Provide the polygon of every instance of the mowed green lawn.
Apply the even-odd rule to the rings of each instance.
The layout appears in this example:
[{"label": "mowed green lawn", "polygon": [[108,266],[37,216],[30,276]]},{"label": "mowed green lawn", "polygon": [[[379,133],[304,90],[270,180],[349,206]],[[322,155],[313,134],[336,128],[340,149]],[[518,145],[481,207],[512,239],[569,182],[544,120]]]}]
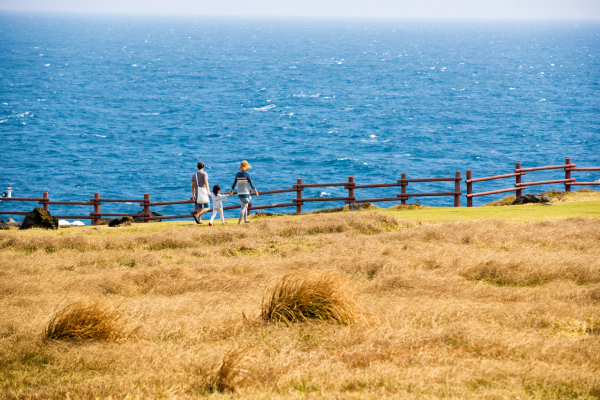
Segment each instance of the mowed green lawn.
[{"label": "mowed green lawn", "polygon": [[404,218],[413,219],[446,221],[451,220],[482,219],[501,219],[523,221],[528,221],[582,216],[585,217],[600,217],[600,201],[587,201],[586,202],[552,203],[551,205],[535,204],[518,205],[512,206],[482,207],[461,207],[457,208],[451,207],[435,207],[411,210],[394,211],[381,209],[383,211]]}]

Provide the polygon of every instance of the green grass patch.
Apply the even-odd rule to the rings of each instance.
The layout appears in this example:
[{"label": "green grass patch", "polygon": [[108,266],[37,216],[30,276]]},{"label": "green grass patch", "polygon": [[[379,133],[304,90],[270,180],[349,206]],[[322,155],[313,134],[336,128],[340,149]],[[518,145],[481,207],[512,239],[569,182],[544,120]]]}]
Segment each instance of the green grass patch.
[{"label": "green grass patch", "polygon": [[534,204],[529,204],[506,207],[461,207],[457,208],[453,207],[435,207],[413,210],[397,211],[381,209],[381,212],[388,213],[404,218],[427,220],[436,220],[440,221],[457,220],[490,219],[496,219],[526,221],[534,221],[546,219],[555,219],[581,216],[588,217],[600,217],[600,201],[588,201],[590,202],[572,203],[559,203],[550,205]]}]

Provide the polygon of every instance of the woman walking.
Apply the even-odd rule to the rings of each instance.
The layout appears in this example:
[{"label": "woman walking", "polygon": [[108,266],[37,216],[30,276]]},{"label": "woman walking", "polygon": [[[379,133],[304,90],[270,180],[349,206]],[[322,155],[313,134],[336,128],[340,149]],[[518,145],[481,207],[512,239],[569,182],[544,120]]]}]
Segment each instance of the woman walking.
[{"label": "woman walking", "polygon": [[192,195],[191,200],[198,204],[198,209],[196,214],[192,214],[197,224],[202,224],[202,215],[209,211],[210,206],[209,201],[209,192],[210,194],[208,179],[208,174],[204,171],[205,165],[201,160],[197,164],[198,171],[192,176]]},{"label": "woman walking", "polygon": [[232,195],[237,183],[238,189],[237,193],[241,203],[241,207],[239,216],[238,225],[241,224],[243,218],[245,223],[248,223],[248,205],[251,200],[251,189],[254,189],[256,195],[258,198],[259,194],[253,183],[250,175],[247,170],[253,167],[245,160],[240,163],[240,172],[237,173],[233,184],[230,193]]}]

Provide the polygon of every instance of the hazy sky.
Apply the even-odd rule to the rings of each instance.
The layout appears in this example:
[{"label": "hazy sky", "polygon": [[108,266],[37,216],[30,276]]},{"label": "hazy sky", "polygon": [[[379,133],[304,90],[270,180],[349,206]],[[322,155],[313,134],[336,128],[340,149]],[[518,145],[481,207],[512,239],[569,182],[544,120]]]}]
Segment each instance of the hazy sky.
[{"label": "hazy sky", "polygon": [[238,16],[309,16],[362,17],[431,18],[600,18],[600,0],[292,0],[127,0],[0,0],[0,10],[54,11],[67,12],[153,13],[168,14],[231,15]]}]

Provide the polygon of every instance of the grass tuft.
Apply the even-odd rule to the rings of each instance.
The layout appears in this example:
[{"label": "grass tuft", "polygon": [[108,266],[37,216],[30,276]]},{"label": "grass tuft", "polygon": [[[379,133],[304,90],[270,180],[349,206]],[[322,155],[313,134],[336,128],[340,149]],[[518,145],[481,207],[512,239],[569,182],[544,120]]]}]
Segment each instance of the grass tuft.
[{"label": "grass tuft", "polygon": [[117,306],[112,305],[104,301],[95,301],[83,300],[68,305],[56,312],[44,330],[43,335],[44,339],[49,340],[56,340],[79,341],[89,340],[112,341],[118,340],[122,335],[125,326],[125,322],[121,313]]},{"label": "grass tuft", "polygon": [[508,195],[502,199],[485,204],[484,206],[507,206],[512,205],[512,203],[516,200],[516,196],[514,195]]},{"label": "grass tuft", "polygon": [[421,206],[419,202],[414,202],[416,203],[404,204],[397,204],[387,209],[390,210],[401,211],[406,210],[414,210],[419,209],[426,208],[425,206]]},{"label": "grass tuft", "polygon": [[243,367],[244,361],[248,358],[246,354],[248,349],[232,349],[225,354],[220,362],[210,372],[206,377],[203,387],[204,391],[209,393],[216,392],[235,392],[235,386],[240,384],[243,379],[243,374],[248,373]]},{"label": "grass tuft", "polygon": [[261,318],[265,321],[292,323],[314,319],[333,322],[341,324],[348,324],[356,322],[362,319],[361,313],[359,312],[354,298],[348,290],[342,278],[331,273],[311,272],[307,271],[303,273],[289,274],[284,276],[276,282],[270,294],[263,298]]}]

